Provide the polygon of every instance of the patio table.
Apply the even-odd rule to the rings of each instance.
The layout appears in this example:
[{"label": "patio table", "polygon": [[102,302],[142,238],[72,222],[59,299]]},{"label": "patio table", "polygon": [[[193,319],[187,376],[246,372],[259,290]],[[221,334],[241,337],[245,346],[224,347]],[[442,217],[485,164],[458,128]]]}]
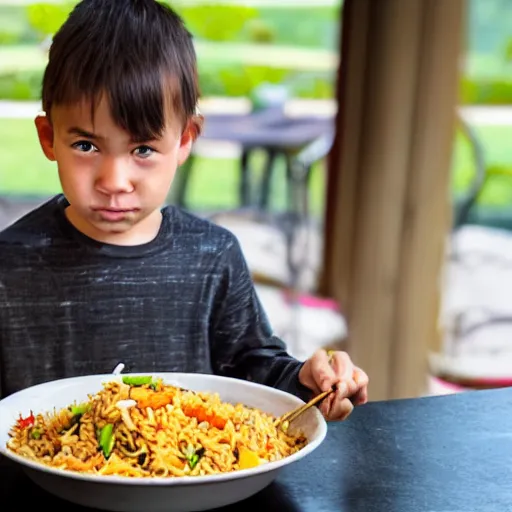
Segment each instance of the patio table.
[{"label": "patio table", "polygon": [[[205,118],[204,130],[199,140],[208,141],[221,141],[235,143],[242,149],[239,164],[240,177],[239,192],[239,208],[253,207],[255,202],[251,196],[250,180],[251,176],[250,157],[255,150],[263,151],[265,155],[264,169],[258,204],[261,209],[266,209],[268,205],[271,176],[277,158],[284,158],[286,165],[287,181],[291,180],[293,157],[310,143],[323,136],[329,135],[334,129],[334,117],[308,115],[299,117],[288,117],[280,108],[269,108],[245,114],[208,114]],[[186,207],[186,194],[194,164],[195,157],[193,153],[177,174],[173,192],[175,199],[175,203],[181,207]]]}]

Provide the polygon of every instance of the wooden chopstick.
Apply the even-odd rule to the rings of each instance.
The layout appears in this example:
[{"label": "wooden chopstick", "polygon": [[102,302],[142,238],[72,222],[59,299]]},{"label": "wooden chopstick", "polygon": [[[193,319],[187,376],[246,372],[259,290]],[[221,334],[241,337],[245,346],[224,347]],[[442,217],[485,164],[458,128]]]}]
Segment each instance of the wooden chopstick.
[{"label": "wooden chopstick", "polygon": [[315,405],[324,399],[330,394],[336,390],[336,386],[333,386],[332,388],[318,395],[311,400],[307,403],[285,414],[279,418],[273,423],[276,427],[285,422],[289,423],[295,419],[304,412],[311,407]]}]

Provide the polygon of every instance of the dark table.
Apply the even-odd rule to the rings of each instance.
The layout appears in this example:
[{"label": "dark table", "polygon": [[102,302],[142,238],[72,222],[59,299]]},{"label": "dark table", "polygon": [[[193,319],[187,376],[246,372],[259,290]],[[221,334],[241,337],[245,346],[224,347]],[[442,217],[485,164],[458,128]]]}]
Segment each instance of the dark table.
[{"label": "dark table", "polygon": [[[296,154],[321,137],[332,135],[334,128],[334,118],[330,117],[312,115],[300,117],[288,117],[281,108],[268,108],[245,114],[209,114],[205,116],[204,128],[200,139],[212,141],[226,141],[238,144],[241,148],[240,169],[239,206],[243,208],[254,206],[254,201],[251,196],[250,177],[251,172],[249,161],[251,154],[254,150],[261,150],[266,154],[266,159],[258,202],[259,208],[266,209],[268,205],[271,176],[277,157],[285,158],[288,183],[292,180],[292,159]],[[194,153],[189,158],[179,171],[174,185],[176,205],[186,207],[186,192],[193,168]]]},{"label": "dark table", "polygon": [[[275,483],[251,499],[222,510],[237,511],[252,504],[262,511],[300,512],[504,512],[512,510],[512,389],[471,392],[459,395],[368,404],[356,410],[347,422],[329,425],[329,433],[323,445],[309,457],[284,471]],[[86,512],[83,508],[57,500],[36,487],[19,471],[3,460],[0,464],[0,511],[41,510]]]}]

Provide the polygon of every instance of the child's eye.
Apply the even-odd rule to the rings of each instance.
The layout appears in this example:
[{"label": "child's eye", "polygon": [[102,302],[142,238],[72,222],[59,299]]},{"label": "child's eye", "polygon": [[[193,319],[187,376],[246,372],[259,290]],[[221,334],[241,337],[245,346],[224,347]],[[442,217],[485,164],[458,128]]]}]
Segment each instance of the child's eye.
[{"label": "child's eye", "polygon": [[87,141],[79,141],[75,143],[71,146],[81,152],[88,153],[95,151],[99,151],[97,149],[91,142]]},{"label": "child's eye", "polygon": [[138,147],[134,150],[135,155],[141,158],[147,158],[156,152],[151,147],[143,145]]}]

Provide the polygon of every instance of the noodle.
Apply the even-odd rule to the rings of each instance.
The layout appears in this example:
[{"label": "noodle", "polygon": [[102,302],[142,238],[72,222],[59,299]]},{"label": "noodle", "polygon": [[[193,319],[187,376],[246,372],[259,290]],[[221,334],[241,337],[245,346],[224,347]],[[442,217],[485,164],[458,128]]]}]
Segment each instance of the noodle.
[{"label": "noodle", "polygon": [[84,473],[133,477],[173,477],[207,475],[231,472],[278,460],[291,455],[306,445],[307,439],[301,434],[285,433],[273,426],[274,417],[261,411],[239,404],[235,405],[221,401],[218,394],[188,391],[147,377],[126,377],[106,383],[98,394],[89,396],[89,401],[47,414],[20,418],[11,430],[7,448],[17,454],[52,467]]}]

